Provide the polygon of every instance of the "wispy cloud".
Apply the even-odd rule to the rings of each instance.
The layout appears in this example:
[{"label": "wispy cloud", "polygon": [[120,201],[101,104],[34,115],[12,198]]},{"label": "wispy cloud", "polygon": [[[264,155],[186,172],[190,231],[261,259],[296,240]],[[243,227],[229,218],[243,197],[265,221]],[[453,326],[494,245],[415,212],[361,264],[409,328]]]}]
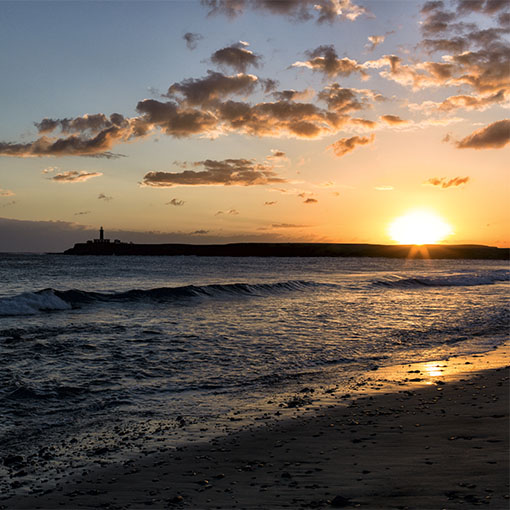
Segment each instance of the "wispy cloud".
[{"label": "wispy cloud", "polygon": [[440,178],[435,177],[431,178],[424,182],[425,185],[430,185],[438,187],[442,189],[445,189],[453,187],[458,187],[467,184],[470,179],[467,175],[466,177],[457,177],[449,179],[444,177]]},{"label": "wispy cloud", "polygon": [[104,175],[100,172],[73,171],[67,171],[56,174],[52,178],[51,176],[51,180],[64,183],[69,183],[84,182],[92,178]]}]

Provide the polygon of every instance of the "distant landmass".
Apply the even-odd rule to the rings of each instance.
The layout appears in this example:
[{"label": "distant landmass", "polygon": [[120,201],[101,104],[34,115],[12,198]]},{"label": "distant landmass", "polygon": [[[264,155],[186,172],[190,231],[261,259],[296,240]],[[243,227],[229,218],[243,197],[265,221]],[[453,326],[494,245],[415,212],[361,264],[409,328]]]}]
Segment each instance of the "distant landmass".
[{"label": "distant landmass", "polygon": [[420,246],[408,245],[350,244],[336,243],[241,243],[202,245],[184,244],[138,244],[123,242],[119,240],[110,241],[104,238],[104,231],[101,226],[99,238],[83,243],[78,243],[63,253],[70,255],[108,255],[131,256],[182,256],[186,255],[203,256],[220,256],[243,257],[251,256],[262,257],[369,257],[455,259],[489,259],[510,260],[510,249],[479,245],[424,245]]}]

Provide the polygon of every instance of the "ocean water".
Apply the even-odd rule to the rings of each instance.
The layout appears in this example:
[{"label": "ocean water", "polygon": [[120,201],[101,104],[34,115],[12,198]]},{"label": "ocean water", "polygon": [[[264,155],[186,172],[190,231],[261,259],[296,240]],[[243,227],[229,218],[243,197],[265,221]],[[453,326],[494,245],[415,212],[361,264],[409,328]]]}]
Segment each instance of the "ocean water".
[{"label": "ocean water", "polygon": [[506,261],[404,260],[355,258],[78,257],[58,255],[8,255],[0,255],[0,442],[5,453],[20,452],[35,470],[56,468],[66,455],[79,467],[93,461],[94,453],[122,455],[131,446],[148,435],[162,445],[170,435],[177,441],[189,423],[206,428],[244,408],[256,409],[258,404],[307,386],[337,384],[377,367],[488,351],[508,339],[509,313],[508,303],[510,271]]}]

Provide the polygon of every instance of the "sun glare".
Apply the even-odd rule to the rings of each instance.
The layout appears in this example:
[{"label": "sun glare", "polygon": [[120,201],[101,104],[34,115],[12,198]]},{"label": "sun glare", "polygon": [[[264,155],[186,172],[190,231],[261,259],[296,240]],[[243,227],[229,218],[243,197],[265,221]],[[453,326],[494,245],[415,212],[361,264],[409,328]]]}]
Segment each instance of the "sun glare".
[{"label": "sun glare", "polygon": [[438,243],[453,233],[451,226],[437,215],[431,212],[419,210],[411,212],[395,219],[389,227],[389,234],[392,239],[400,244],[411,244],[415,245],[432,244]]}]

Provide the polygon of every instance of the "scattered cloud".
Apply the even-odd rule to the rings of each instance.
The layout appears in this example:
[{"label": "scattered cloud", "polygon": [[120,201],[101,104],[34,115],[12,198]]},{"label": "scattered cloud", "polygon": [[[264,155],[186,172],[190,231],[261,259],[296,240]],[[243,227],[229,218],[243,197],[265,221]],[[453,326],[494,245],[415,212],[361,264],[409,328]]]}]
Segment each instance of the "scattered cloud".
[{"label": "scattered cloud", "polygon": [[375,36],[368,36],[368,40],[370,44],[368,44],[364,47],[369,51],[372,51],[379,45],[383,43],[385,39],[384,35],[377,36],[373,35]]},{"label": "scattered cloud", "polygon": [[113,198],[112,196],[108,196],[103,193],[100,193],[97,198],[100,200],[104,200],[105,202],[109,202],[109,201],[113,200]]},{"label": "scattered cloud", "polygon": [[378,186],[374,187],[375,190],[380,191],[391,191],[395,188],[393,186],[385,185],[381,186]]},{"label": "scattered cloud", "polygon": [[307,198],[302,202],[305,204],[311,204],[318,203],[318,200],[314,198]]},{"label": "scattered cloud", "polygon": [[274,91],[272,94],[277,100],[282,101],[307,101],[313,98],[315,94],[314,90],[310,88],[307,88],[302,91],[298,91],[293,89],[288,89],[280,91]]},{"label": "scattered cloud", "polygon": [[202,167],[205,169],[201,171],[184,170],[183,172],[150,172],[145,175],[143,179],[143,185],[155,187],[190,186],[204,186],[219,185],[228,186],[232,185],[245,186],[261,185],[286,182],[283,178],[278,177],[271,165],[257,163],[252,160],[244,159],[228,159],[220,161],[212,160],[208,160],[192,163],[196,167]]},{"label": "scattered cloud", "polygon": [[185,203],[185,201],[179,200],[175,198],[172,198],[170,201],[165,203],[165,205],[179,206],[183,206]]},{"label": "scattered cloud", "polygon": [[249,9],[261,11],[268,14],[285,16],[294,21],[306,21],[314,19],[319,23],[327,22],[331,23],[337,20],[344,20],[353,21],[362,15],[369,15],[369,13],[365,8],[354,3],[350,0],[286,0],[282,1],[262,0],[201,0],[202,5],[206,6],[209,10],[209,15],[224,15],[230,18],[234,18],[242,14],[245,10]]},{"label": "scattered cloud", "polygon": [[202,40],[203,36],[199,33],[196,33],[188,32],[184,34],[183,39],[185,40],[187,48],[191,50],[195,50],[197,47],[198,41]]},{"label": "scattered cloud", "polygon": [[364,78],[368,77],[364,67],[348,57],[339,58],[333,45],[322,45],[313,50],[310,50],[306,52],[309,59],[305,61],[297,61],[290,67],[304,67],[323,74],[328,77],[342,76],[347,77],[354,73],[359,73]]},{"label": "scattered cloud", "polygon": [[509,92],[502,89],[496,93],[487,95],[460,95],[450,96],[441,102],[425,101],[420,104],[413,103],[409,105],[409,109],[420,111],[427,113],[433,111],[447,112],[447,113],[462,109],[469,110],[483,111],[494,105],[499,104],[508,103]]},{"label": "scattered cloud", "polygon": [[74,213],[74,216],[78,216],[87,215],[91,213],[91,211],[82,211]]},{"label": "scattered cloud", "polygon": [[8,197],[13,196],[16,194],[10,190],[8,190],[0,188],[0,197]]},{"label": "scattered cloud", "polygon": [[341,157],[348,153],[352,151],[358,146],[365,145],[373,142],[375,138],[374,133],[370,136],[366,137],[359,136],[355,136],[348,138],[343,138],[332,144],[327,148],[332,148],[336,156]]},{"label": "scattered cloud", "polygon": [[444,177],[440,178],[435,177],[427,180],[422,184],[435,186],[444,189],[461,186],[467,183],[470,179],[467,175],[466,177],[457,177],[450,179]]},{"label": "scattered cloud", "polygon": [[506,144],[510,142],[510,119],[507,119],[495,122],[476,131],[459,141],[455,142],[457,148],[462,149],[468,148],[477,149],[496,149],[503,148]]},{"label": "scattered cloud", "polygon": [[384,122],[388,124],[393,126],[398,125],[408,124],[408,121],[406,120],[401,119],[399,116],[387,114],[388,115],[384,115],[380,116],[380,119]]},{"label": "scattered cloud", "polygon": [[277,201],[267,201],[263,204],[266,206],[271,206],[277,204]]},{"label": "scattered cloud", "polygon": [[248,67],[251,66],[258,68],[261,63],[261,57],[247,48],[249,44],[243,41],[239,41],[239,42],[220,49],[214,52],[211,57],[211,62],[221,66],[228,66],[241,73],[245,73]]},{"label": "scattered cloud", "polygon": [[50,179],[57,182],[71,183],[78,182],[84,182],[92,178],[104,175],[100,172],[73,171],[65,171],[67,172],[62,172],[55,175]]},{"label": "scattered cloud", "polygon": [[52,173],[58,170],[58,167],[56,167],[52,166],[54,167],[47,167],[42,170],[41,173],[44,174]]},{"label": "scattered cloud", "polygon": [[239,212],[235,209],[229,209],[231,210],[223,211],[221,210],[216,212],[215,215],[215,216],[224,215],[239,215]]},{"label": "scattered cloud", "polygon": [[204,235],[209,234],[209,232],[208,230],[200,229],[198,230],[196,230],[189,233],[191,235]]}]

